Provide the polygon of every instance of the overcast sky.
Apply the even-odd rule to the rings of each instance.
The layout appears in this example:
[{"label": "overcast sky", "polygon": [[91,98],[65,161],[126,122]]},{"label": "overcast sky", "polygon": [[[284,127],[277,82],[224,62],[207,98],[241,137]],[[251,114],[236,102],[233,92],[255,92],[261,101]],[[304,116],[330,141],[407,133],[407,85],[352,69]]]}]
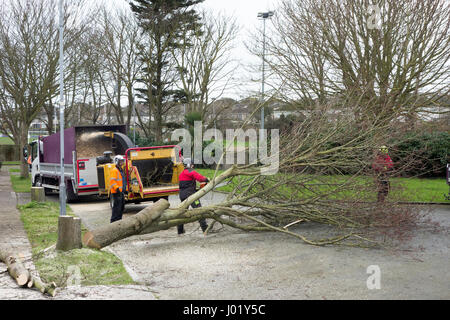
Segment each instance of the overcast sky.
[{"label": "overcast sky", "polygon": [[[223,13],[228,16],[233,16],[238,24],[241,28],[239,36],[236,40],[236,47],[233,51],[233,56],[238,58],[243,65],[244,66],[251,64],[257,64],[261,63],[260,59],[250,54],[245,47],[244,42],[248,41],[251,33],[256,33],[255,31],[262,27],[262,20],[257,18],[257,14],[260,12],[274,11],[279,0],[206,0],[199,6],[216,13]],[[244,96],[248,94],[247,90],[251,91],[260,90],[260,84],[250,80],[260,78],[260,75],[252,75],[247,72],[244,74],[237,75],[243,80],[240,89],[243,91],[238,94]]]}]

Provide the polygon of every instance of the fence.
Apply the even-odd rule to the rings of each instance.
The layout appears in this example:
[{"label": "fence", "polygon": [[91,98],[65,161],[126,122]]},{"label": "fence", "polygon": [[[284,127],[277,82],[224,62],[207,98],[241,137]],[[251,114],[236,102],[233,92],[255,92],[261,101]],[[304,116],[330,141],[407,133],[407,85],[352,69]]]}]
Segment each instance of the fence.
[{"label": "fence", "polygon": [[5,161],[20,161],[20,149],[18,146],[14,145],[0,145],[0,161],[4,162]]}]

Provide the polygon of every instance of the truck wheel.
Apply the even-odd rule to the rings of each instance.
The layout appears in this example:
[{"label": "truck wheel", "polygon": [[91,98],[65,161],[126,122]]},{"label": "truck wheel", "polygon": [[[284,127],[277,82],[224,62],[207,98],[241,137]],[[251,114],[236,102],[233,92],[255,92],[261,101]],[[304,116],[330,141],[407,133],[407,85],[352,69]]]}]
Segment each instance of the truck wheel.
[{"label": "truck wheel", "polygon": [[[43,180],[41,176],[37,176],[35,179],[35,181],[33,185],[35,187],[42,187],[42,182]],[[52,194],[52,189],[46,188],[44,186],[44,191],[45,195],[49,195]]]},{"label": "truck wheel", "polygon": [[74,193],[73,189],[72,184],[71,182],[67,182],[66,185],[66,198],[68,203],[73,202],[77,200],[78,198],[76,194]]}]

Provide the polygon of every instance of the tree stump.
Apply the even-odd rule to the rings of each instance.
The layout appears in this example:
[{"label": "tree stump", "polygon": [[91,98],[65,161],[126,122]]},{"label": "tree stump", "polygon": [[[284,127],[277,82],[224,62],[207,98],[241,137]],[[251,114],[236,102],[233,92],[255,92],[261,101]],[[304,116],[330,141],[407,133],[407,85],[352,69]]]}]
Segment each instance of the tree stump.
[{"label": "tree stump", "polygon": [[41,202],[45,202],[45,192],[43,187],[31,187],[31,199],[32,201]]},{"label": "tree stump", "polygon": [[68,251],[73,249],[77,249],[82,248],[81,237],[81,219],[76,217],[69,216],[60,216],[58,220],[58,239],[56,247],[57,250]]}]

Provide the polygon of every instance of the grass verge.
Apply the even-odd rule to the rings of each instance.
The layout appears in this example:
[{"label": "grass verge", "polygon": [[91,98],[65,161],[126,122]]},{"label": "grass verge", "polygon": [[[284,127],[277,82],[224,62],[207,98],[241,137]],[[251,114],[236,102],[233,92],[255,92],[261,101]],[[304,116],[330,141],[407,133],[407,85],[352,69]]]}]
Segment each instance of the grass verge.
[{"label": "grass verge", "polygon": [[[416,202],[431,203],[450,203],[450,201],[445,199],[445,195],[449,194],[449,187],[446,183],[445,178],[393,178],[390,180],[391,186],[391,190],[387,200],[394,201]],[[311,178],[310,183],[316,183],[320,181],[322,183],[343,183],[348,176],[319,176],[316,182],[316,178]],[[329,196],[332,199],[352,199],[361,197],[361,192],[357,195],[353,195],[347,191],[338,191]],[[362,176],[354,178],[357,183],[361,185],[369,185],[375,183],[373,177],[366,177]],[[211,179],[214,175],[215,169],[195,169],[201,174]],[[363,201],[376,201],[376,193],[372,192],[365,192]],[[219,191],[228,192],[232,191],[234,183],[216,189]],[[247,177],[239,177],[236,179],[250,179]],[[287,189],[286,192],[294,192],[296,191]],[[320,188],[330,188],[330,186],[324,186]],[[219,170],[218,175],[224,171]]]},{"label": "grass verge", "polygon": [[31,177],[25,178],[20,177],[20,175],[16,175],[12,174],[10,176],[12,186],[14,191],[18,193],[22,193],[31,192]]},{"label": "grass verge", "polygon": [[[73,284],[76,279],[80,279],[80,284],[84,286],[93,285],[114,285],[135,284],[130,276],[126,271],[121,261],[114,255],[108,252],[84,248],[64,252],[53,249],[43,252],[43,250],[56,245],[57,239],[59,208],[59,203],[48,202],[44,203],[31,202],[25,205],[17,206],[21,213],[21,218],[28,236],[32,249],[33,260],[41,278],[45,282],[55,282],[58,287],[65,287],[70,279]],[[73,215],[69,207],[67,207],[67,215]],[[82,234],[87,231],[83,226]]]}]

